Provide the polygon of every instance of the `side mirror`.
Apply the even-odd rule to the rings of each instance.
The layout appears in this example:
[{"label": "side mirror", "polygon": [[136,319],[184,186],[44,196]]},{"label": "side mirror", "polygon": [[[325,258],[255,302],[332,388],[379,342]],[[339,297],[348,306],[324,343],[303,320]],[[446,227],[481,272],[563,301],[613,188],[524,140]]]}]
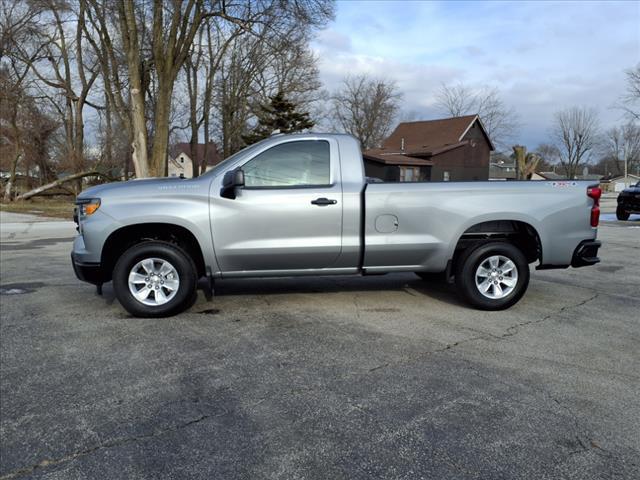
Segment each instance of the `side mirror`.
[{"label": "side mirror", "polygon": [[244,172],[239,168],[233,170],[226,172],[223,178],[222,187],[220,191],[221,197],[231,199],[236,199],[236,188],[244,186]]}]

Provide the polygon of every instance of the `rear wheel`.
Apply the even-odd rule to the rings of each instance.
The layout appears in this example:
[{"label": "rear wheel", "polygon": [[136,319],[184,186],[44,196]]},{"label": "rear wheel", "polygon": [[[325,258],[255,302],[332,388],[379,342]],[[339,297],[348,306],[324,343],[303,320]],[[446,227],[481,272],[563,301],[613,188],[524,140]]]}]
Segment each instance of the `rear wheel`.
[{"label": "rear wheel", "polygon": [[624,210],[622,207],[618,206],[616,210],[616,216],[618,220],[620,220],[625,221],[629,219],[630,215],[630,213]]},{"label": "rear wheel", "polygon": [[196,299],[197,274],[193,261],[181,248],[169,243],[154,241],[149,241],[134,246],[125,251],[116,264],[113,274],[113,284],[116,295],[122,306],[132,315],[140,317],[162,317],[174,315],[190,307]]},{"label": "rear wheel", "polygon": [[499,310],[508,308],[518,302],[527,289],[529,278],[529,267],[525,256],[519,249],[510,243],[502,242],[494,242],[484,244],[463,253],[457,263],[456,276],[456,285],[465,300],[475,307],[485,310]]}]

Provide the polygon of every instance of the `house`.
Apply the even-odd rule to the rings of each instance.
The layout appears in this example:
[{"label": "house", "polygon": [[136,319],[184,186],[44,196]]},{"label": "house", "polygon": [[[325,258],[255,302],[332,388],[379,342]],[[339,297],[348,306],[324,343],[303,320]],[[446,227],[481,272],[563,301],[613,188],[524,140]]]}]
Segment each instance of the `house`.
[{"label": "house", "polygon": [[459,117],[426,121],[404,122],[399,124],[394,131],[383,143],[381,148],[366,150],[363,154],[366,176],[393,182],[484,180],[489,179],[489,157],[494,148],[477,114]]},{"label": "house", "polygon": [[566,176],[552,171],[548,171],[550,172],[534,172],[532,175],[531,180],[562,180],[566,179]]},{"label": "house", "polygon": [[489,180],[498,180],[502,181],[507,180],[517,180],[517,168],[515,159],[502,153],[492,153],[490,156]]},{"label": "house", "polygon": [[[168,162],[168,176],[183,176],[188,179],[193,177],[194,156],[191,152],[191,144],[185,142],[175,144],[170,148]],[[196,145],[195,159],[198,165],[204,164],[208,170],[219,163],[222,159],[218,151],[215,143],[209,141],[208,145],[200,143]]]},{"label": "house", "polygon": [[628,174],[626,177],[623,175],[604,177],[600,180],[600,184],[603,191],[608,192],[620,192],[628,186],[636,184],[640,180],[640,176],[631,174]]},{"label": "house", "polygon": [[[530,180],[568,180],[567,175],[555,172],[534,172]],[[601,174],[589,173],[586,167],[581,175],[575,175],[574,180],[591,180],[597,182],[601,180],[602,176]]]}]

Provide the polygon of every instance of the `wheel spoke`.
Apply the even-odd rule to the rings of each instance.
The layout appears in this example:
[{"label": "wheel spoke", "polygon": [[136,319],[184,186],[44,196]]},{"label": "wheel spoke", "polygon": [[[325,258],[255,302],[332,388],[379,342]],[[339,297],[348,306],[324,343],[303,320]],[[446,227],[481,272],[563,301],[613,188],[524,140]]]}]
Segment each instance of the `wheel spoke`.
[{"label": "wheel spoke", "polygon": [[176,290],[178,288],[179,284],[178,280],[173,279],[169,279],[164,281],[164,287],[169,290],[172,291]]},{"label": "wheel spoke", "polygon": [[173,267],[167,262],[163,262],[161,265],[158,273],[162,276],[165,276],[173,271]]},{"label": "wheel spoke", "polygon": [[156,298],[156,303],[160,305],[165,303],[169,300],[168,299],[164,292],[162,288],[158,288],[160,289],[154,290],[155,300]]},{"label": "wheel spoke", "polygon": [[154,263],[152,259],[145,259],[145,260],[141,262],[141,265],[144,270],[149,274],[151,274],[155,272]]},{"label": "wheel spoke", "polygon": [[497,283],[493,285],[494,287],[494,294],[496,297],[500,297],[503,295],[503,291],[501,285],[498,283]]},{"label": "wheel spoke", "polygon": [[490,280],[485,280],[485,281],[481,283],[478,287],[482,292],[487,292],[489,288],[490,288],[492,284]]},{"label": "wheel spoke", "polygon": [[489,262],[492,269],[495,268],[497,268],[499,264],[499,258],[496,256],[494,256],[489,258]]},{"label": "wheel spoke", "polygon": [[137,299],[142,301],[147,299],[149,296],[152,290],[145,286],[141,289],[136,292],[135,296]]},{"label": "wheel spoke", "polygon": [[508,287],[513,287],[516,285],[517,281],[516,279],[508,277],[504,277],[501,283],[505,284]]},{"label": "wheel spoke", "polygon": [[129,282],[135,284],[143,284],[147,283],[146,276],[132,271],[129,276]]},{"label": "wheel spoke", "polygon": [[488,269],[481,265],[478,269],[477,274],[477,276],[482,277],[489,277],[491,273],[492,272]]},{"label": "wheel spoke", "polygon": [[503,274],[509,273],[515,269],[515,265],[511,260],[507,260],[501,269]]}]

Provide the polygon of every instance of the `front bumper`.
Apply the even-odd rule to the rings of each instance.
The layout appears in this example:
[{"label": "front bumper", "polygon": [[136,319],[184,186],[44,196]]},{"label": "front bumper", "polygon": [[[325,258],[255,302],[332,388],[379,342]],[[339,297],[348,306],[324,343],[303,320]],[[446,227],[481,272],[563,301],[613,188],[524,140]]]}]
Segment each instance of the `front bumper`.
[{"label": "front bumper", "polygon": [[71,254],[72,265],[77,278],[80,280],[97,285],[104,283],[104,275],[100,263],[90,263],[79,261],[74,251]]},{"label": "front bumper", "polygon": [[618,207],[630,213],[640,212],[640,198],[635,198],[631,196],[627,196],[623,197],[618,197]]},{"label": "front bumper", "polygon": [[573,254],[571,266],[575,268],[592,265],[600,262],[598,255],[598,250],[601,246],[601,242],[596,240],[584,240],[578,245]]}]

